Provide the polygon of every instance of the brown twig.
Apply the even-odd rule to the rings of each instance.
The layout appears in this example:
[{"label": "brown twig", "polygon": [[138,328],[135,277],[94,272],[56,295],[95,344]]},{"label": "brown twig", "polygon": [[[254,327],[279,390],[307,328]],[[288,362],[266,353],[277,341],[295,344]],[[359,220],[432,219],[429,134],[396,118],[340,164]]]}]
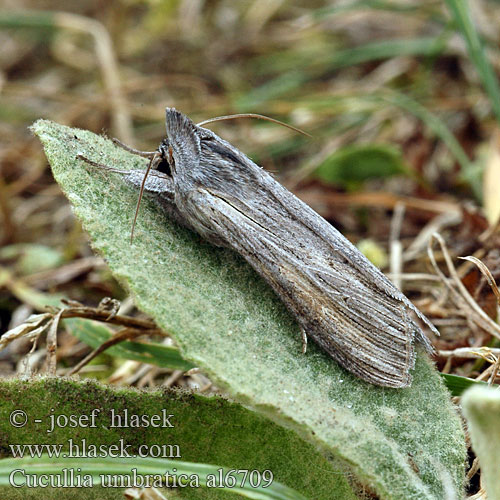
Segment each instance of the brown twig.
[{"label": "brown twig", "polygon": [[49,329],[47,334],[46,345],[47,354],[46,363],[46,372],[50,375],[55,375],[57,366],[57,332],[61,317],[64,310],[62,308],[53,318]]},{"label": "brown twig", "polygon": [[101,309],[88,307],[80,305],[81,306],[71,306],[62,310],[61,319],[78,317],[97,320],[97,321],[109,323],[140,330],[146,330],[150,333],[165,335],[165,332],[156,326],[154,322],[150,320],[126,316],[118,315],[110,316],[110,311]]},{"label": "brown twig", "polygon": [[109,348],[125,340],[131,340],[140,336],[144,335],[148,331],[142,331],[131,328],[125,328],[115,333],[115,334],[109,339],[104,342],[90,353],[69,371],[68,374],[70,376],[75,374],[96,357],[103,352]]}]

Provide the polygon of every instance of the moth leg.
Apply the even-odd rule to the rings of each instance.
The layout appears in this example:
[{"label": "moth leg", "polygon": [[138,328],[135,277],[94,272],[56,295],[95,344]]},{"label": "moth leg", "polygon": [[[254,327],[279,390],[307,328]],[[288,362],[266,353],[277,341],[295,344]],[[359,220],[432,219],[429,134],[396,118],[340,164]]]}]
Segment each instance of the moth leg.
[{"label": "moth leg", "polygon": [[76,156],[77,159],[81,160],[90,165],[94,167],[106,170],[117,173],[123,174],[127,174],[130,172],[126,170],[117,169],[94,161],[90,159],[79,153]]},{"label": "moth leg", "polygon": [[302,352],[304,355],[307,351],[307,345],[308,341],[306,332],[303,327],[302,329],[301,327],[302,345]]},{"label": "moth leg", "polygon": [[114,144],[131,153],[134,154],[147,158],[151,158],[158,152],[156,151],[151,152],[145,151],[141,151],[126,145],[117,139],[113,137],[112,141]]}]

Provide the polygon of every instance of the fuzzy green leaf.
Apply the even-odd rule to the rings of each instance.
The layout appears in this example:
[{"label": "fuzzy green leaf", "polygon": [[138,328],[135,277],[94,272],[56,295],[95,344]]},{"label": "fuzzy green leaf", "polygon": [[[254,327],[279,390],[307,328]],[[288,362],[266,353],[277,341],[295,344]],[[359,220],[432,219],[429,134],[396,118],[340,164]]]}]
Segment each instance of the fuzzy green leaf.
[{"label": "fuzzy green leaf", "polygon": [[[18,451],[25,445],[61,446],[60,457],[37,459],[26,455],[27,462],[16,459],[0,460],[0,487],[9,484],[9,477],[13,469],[24,469],[29,473],[45,473],[54,476],[64,467],[83,478],[84,474],[126,474],[136,467],[140,475],[161,474],[175,467],[179,473],[195,474],[200,477],[200,486],[210,469],[205,463],[233,469],[272,471],[274,478],[272,487],[260,491],[261,499],[304,500],[304,498],[350,500],[355,498],[343,474],[334,468],[314,447],[300,439],[293,431],[284,429],[256,413],[218,397],[206,397],[175,390],[158,390],[148,393],[130,389],[105,387],[93,381],[77,382],[59,377],[30,380],[0,380],[0,456],[12,455],[11,445]],[[85,488],[66,488],[48,491],[44,488],[0,488],[0,499],[7,500],[35,498],[66,499],[123,499],[123,488],[102,488],[95,486],[92,492]],[[239,498],[222,492],[216,488],[179,488],[174,497],[188,500]],[[24,411],[29,420],[24,427],[10,425],[9,416],[14,410]],[[133,415],[146,415],[155,426],[133,426]],[[148,455],[163,450],[165,455],[159,464]],[[116,457],[121,442],[129,457]],[[13,479],[18,486],[24,479],[18,473]],[[283,483],[294,485],[295,492],[283,487]],[[168,418],[168,424],[163,426],[163,410]],[[101,452],[113,454],[116,460],[111,460]],[[244,493],[251,498],[252,490],[245,489]],[[93,446],[102,447],[94,456]],[[140,450],[145,457],[133,458]],[[91,483],[97,486],[99,479],[95,476]],[[63,457],[71,450],[73,456]],[[87,458],[74,457],[77,453]],[[113,427],[112,410],[115,414]]]},{"label": "fuzzy green leaf", "polygon": [[473,448],[479,458],[482,476],[489,500],[500,500],[500,494],[500,395],[498,388],[482,387],[474,386],[466,391],[462,399],[462,406],[469,425],[469,429]]},{"label": "fuzzy green leaf", "polygon": [[446,490],[461,494],[465,449],[462,429],[441,379],[424,354],[419,351],[412,387],[404,390],[385,389],[365,383],[343,369],[312,344],[302,356],[300,329],[276,295],[239,256],[228,250],[214,248],[197,235],[166,220],[159,206],[150,198],[143,203],[136,228],[134,242],[130,245],[130,229],[138,193],[122,181],[119,175],[93,169],[74,157],[80,153],[96,161],[122,169],[144,167],[145,160],[119,149],[106,139],[85,131],[71,129],[46,121],[38,121],[33,128],[41,140],[55,176],[91,237],[94,248],[105,257],[113,274],[134,293],[138,305],[176,338],[183,357],[199,367],[243,404],[271,417],[275,421],[290,428],[348,469],[352,481],[374,491],[383,499],[442,499]]}]

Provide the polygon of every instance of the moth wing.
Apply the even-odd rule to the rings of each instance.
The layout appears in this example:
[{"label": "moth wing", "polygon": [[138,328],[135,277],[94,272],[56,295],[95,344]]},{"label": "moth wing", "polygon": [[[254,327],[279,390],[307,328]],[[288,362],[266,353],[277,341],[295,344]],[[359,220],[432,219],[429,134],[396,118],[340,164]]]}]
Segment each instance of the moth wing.
[{"label": "moth wing", "polygon": [[[286,210],[290,213],[295,213],[308,228],[315,234],[323,234],[323,239],[329,243],[337,254],[347,261],[364,276],[370,280],[375,288],[399,301],[416,314],[418,318],[424,322],[435,335],[440,336],[439,332],[426,316],[377,268],[349,241],[332,225],[324,226],[325,220],[309,206],[287,191],[281,184],[275,182],[269,185],[269,190],[276,200],[286,199]],[[419,341],[424,347],[428,353],[433,353],[434,349],[422,330],[418,328],[416,335]]]},{"label": "moth wing", "polygon": [[361,378],[374,384],[391,387],[405,387],[411,383],[410,369],[414,366],[415,354],[413,343],[415,335],[420,329],[410,316],[406,305],[389,294],[382,293],[354,267],[342,258],[332,260],[332,255],[324,255],[324,250],[313,249],[309,255],[304,250],[304,240],[309,236],[312,241],[318,236],[311,231],[297,238],[293,230],[285,236],[276,231],[272,224],[265,225],[266,218],[252,217],[254,209],[246,211],[241,200],[200,187],[192,196],[199,222],[196,229],[210,241],[212,235],[224,236],[224,244],[241,254],[278,294],[310,337],[343,366]]}]

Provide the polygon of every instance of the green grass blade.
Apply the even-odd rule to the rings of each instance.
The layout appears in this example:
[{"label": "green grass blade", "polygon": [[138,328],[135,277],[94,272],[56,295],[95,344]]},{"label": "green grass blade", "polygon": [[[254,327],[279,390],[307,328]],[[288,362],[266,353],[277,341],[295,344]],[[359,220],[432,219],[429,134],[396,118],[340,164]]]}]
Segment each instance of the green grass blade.
[{"label": "green grass blade", "polygon": [[[185,371],[195,366],[182,358],[177,348],[166,346],[152,342],[147,342],[124,341],[111,347],[104,352],[110,355],[125,359],[135,360],[139,362],[153,364],[157,366]],[[112,334],[111,330],[105,326],[97,322],[85,319],[75,318],[64,320],[65,325],[68,330],[80,340],[95,349],[111,338]]]},{"label": "green grass blade", "polygon": [[[338,114],[347,112],[352,113],[352,109],[359,110],[363,102],[367,106],[366,113],[371,113],[382,105],[388,104],[402,109],[410,113],[421,120],[427,128],[433,132],[448,148],[460,165],[464,178],[470,177],[477,167],[469,158],[464,150],[444,121],[438,116],[414,99],[404,94],[393,91],[370,95],[347,94],[347,95],[328,97],[322,97],[318,99],[305,101],[302,105],[310,109],[315,110],[322,111],[326,108],[332,109],[334,113]],[[476,191],[476,194],[480,196],[480,192]],[[370,109],[367,105],[371,105]]]},{"label": "green grass blade", "polygon": [[468,49],[469,55],[489,96],[492,108],[498,122],[500,122],[500,89],[497,77],[491,65],[486,56],[484,45],[473,23],[471,14],[467,0],[446,0],[446,2],[455,22],[465,41]]},{"label": "green grass blade", "polygon": [[307,54],[294,53],[282,55],[278,58],[274,55],[270,58],[261,57],[255,63],[257,73],[261,67],[267,72],[267,68],[272,68],[272,73],[283,73],[277,77],[237,98],[236,103],[237,108],[241,110],[254,109],[268,101],[282,96],[298,88],[312,79],[321,77],[323,73],[358,64],[401,56],[412,56],[433,57],[443,52],[446,47],[448,34],[444,33],[437,36],[408,39],[378,41],[356,47],[340,50],[325,51],[321,53]]},{"label": "green grass blade", "polygon": [[54,13],[50,11],[36,10],[31,11],[29,10],[25,10],[11,11],[5,10],[0,13],[0,27],[5,28],[23,28],[27,27],[32,28],[55,28],[57,25],[54,17]]},{"label": "green grass blade", "polygon": [[408,4],[410,5],[402,4],[392,1],[370,0],[360,0],[358,1],[354,1],[338,6],[333,6],[321,7],[315,10],[311,13],[311,17],[318,20],[335,15],[353,11],[365,9],[380,10],[393,12],[414,13],[417,9],[417,5]]},{"label": "green grass blade", "polygon": [[453,396],[461,396],[464,391],[470,387],[475,386],[485,386],[489,385],[485,382],[476,380],[461,376],[450,374],[442,374],[441,375],[448,389]]},{"label": "green grass blade", "polygon": [[[144,476],[151,476],[171,478],[172,483],[177,484],[183,479],[182,475],[188,476],[185,484],[197,481],[200,486],[207,487],[212,477],[217,480],[221,475],[232,485],[234,478],[235,486],[230,487],[221,485],[225,491],[256,500],[307,500],[303,495],[284,485],[272,482],[268,487],[260,486],[252,487],[242,471],[238,473],[236,469],[229,469],[207,464],[184,462],[176,460],[137,457],[133,458],[56,458],[45,456],[39,458],[6,459],[0,460],[0,486],[11,486],[12,480],[16,484],[24,484],[24,473],[17,473],[11,477],[12,470],[24,469],[29,476],[33,474],[64,477],[65,471],[77,471],[83,478],[86,474],[90,476],[92,485],[100,485],[108,476],[112,478],[119,476],[141,477],[137,481],[144,480]],[[131,475],[131,470],[135,470],[135,474]]]},{"label": "green grass blade", "polygon": [[418,118],[444,142],[460,164],[463,174],[473,168],[472,163],[456,138],[443,121],[435,114],[419,103],[415,100],[403,94],[396,92],[390,92],[383,94],[363,97],[368,100],[380,101],[384,101],[406,110]]}]

